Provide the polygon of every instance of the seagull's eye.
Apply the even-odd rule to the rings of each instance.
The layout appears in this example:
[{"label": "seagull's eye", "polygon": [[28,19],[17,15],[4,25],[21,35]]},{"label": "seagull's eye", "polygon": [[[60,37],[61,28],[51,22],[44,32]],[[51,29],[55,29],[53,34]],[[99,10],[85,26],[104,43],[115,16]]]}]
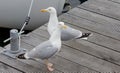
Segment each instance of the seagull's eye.
[{"label": "seagull's eye", "polygon": [[51,9],[48,10],[51,11]]}]

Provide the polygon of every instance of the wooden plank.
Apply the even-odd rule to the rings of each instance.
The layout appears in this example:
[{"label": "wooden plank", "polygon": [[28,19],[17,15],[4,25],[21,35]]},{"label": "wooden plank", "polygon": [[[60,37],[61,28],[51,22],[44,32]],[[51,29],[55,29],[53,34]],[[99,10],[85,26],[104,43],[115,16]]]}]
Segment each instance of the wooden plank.
[{"label": "wooden plank", "polygon": [[[103,60],[97,58],[82,52],[71,48],[72,47],[68,47],[63,45],[63,49],[62,47],[60,54],[58,52],[58,55],[63,57],[67,59],[77,63],[88,67],[96,70],[102,72],[110,72],[108,71],[112,72],[115,71],[119,71],[118,67],[119,69],[120,67],[116,65]],[[26,42],[31,44],[37,42],[35,41],[39,41],[40,38],[40,37],[41,36],[35,37],[35,34],[30,35],[33,36],[35,38],[39,38],[38,40],[35,40],[31,43],[29,40]],[[46,34],[44,37],[47,36]],[[43,35],[42,33],[41,35]],[[106,65],[103,65],[104,64]]]},{"label": "wooden plank", "polygon": [[[92,69],[86,68],[87,67],[81,66],[82,65],[77,64],[67,60],[58,56],[55,57],[55,58],[51,58],[50,61],[55,64],[55,68],[61,71],[63,71],[63,72],[97,72],[93,70]],[[43,39],[45,42],[46,38],[43,38],[32,33],[31,33],[27,35],[29,36],[29,39],[26,40],[26,39],[25,40],[23,39],[23,44],[24,42],[30,45],[33,45],[34,47],[40,44],[39,43],[43,42]],[[34,41],[30,42],[32,39],[34,39]],[[69,64],[69,66],[64,64]],[[61,63],[58,62],[62,61]],[[60,58],[61,60],[58,60]],[[56,59],[56,58],[58,58]],[[70,66],[70,65],[72,65]],[[41,34],[42,35],[42,34]],[[26,45],[25,45],[26,46]],[[71,67],[72,66],[72,67]]]},{"label": "wooden plank", "polygon": [[19,71],[13,68],[12,68],[9,66],[5,64],[0,62],[0,72],[3,73],[23,73]]},{"label": "wooden plank", "polygon": [[[41,61],[29,60],[17,60],[19,61],[23,63],[23,64],[27,64],[31,66],[32,67],[37,68],[35,69],[40,69],[38,70],[34,70],[30,72],[45,72],[49,73],[49,72],[46,67],[44,63],[42,62],[44,61],[39,60]],[[26,49],[28,51],[32,49],[34,47],[30,45],[23,42],[21,44],[21,47]],[[55,73],[62,72],[60,71],[56,69],[57,70],[52,71]],[[6,48],[9,48],[10,46],[11,45],[7,45]],[[27,39],[27,38],[23,38],[26,39]],[[30,38],[28,38],[28,39],[29,39]],[[29,69],[29,68],[28,67],[28,69]],[[28,71],[27,70],[27,72],[28,72]]]},{"label": "wooden plank", "polygon": [[72,23],[70,24],[75,25],[85,29],[89,30],[93,32],[95,32],[108,37],[118,40],[120,40],[119,35],[120,37],[120,32],[119,31],[120,25],[114,25],[114,26],[109,24],[108,26],[106,23],[106,25],[98,23],[98,22],[91,21],[81,17],[78,17],[74,15],[69,14],[65,14],[61,16],[60,15],[59,20],[63,21],[67,23]]},{"label": "wooden plank", "polygon": [[120,5],[116,3],[110,2],[112,1],[100,0],[90,0],[86,2],[79,6],[80,8],[93,12],[103,15],[107,16],[108,17],[114,18],[115,19],[120,20],[120,13],[119,15],[120,11],[119,8],[120,10]]},{"label": "wooden plank", "polygon": [[[35,34],[34,37],[36,38],[38,37],[35,37]],[[37,41],[37,40],[36,39],[36,41]],[[30,42],[29,41],[29,43],[30,43]],[[64,48],[63,47],[63,49],[64,49]],[[64,51],[63,50],[63,52],[64,52]]]},{"label": "wooden plank", "polygon": [[[119,72],[119,69],[120,67],[116,65],[103,60],[97,58],[89,55],[85,53],[81,52],[80,52],[77,50],[75,50],[69,47],[63,47],[62,50],[64,52],[60,52],[60,56],[61,56],[72,61],[80,64],[88,67],[96,70],[102,72]],[[66,49],[63,49],[64,48]]]},{"label": "wooden plank", "polygon": [[[120,0],[107,0],[105,1],[109,1],[115,3],[120,4]],[[100,0],[103,1],[104,1],[104,0]]]},{"label": "wooden plank", "polygon": [[[78,27],[80,27],[80,29],[79,28],[77,29],[82,31],[81,29],[85,29],[91,31],[93,33],[95,33],[95,37],[94,35],[89,41],[97,43],[97,44],[105,46],[113,50],[120,52],[119,46],[120,47],[119,45],[120,43],[118,39],[113,38],[113,36],[117,38],[119,38],[119,37],[120,35],[115,33],[111,33],[109,29],[109,31],[105,30],[107,31],[103,30],[106,28],[102,29],[104,28],[97,28],[98,24],[99,25],[101,24],[94,23],[90,21],[88,21],[85,19],[84,19],[74,16],[66,14],[67,15],[65,15],[59,19],[63,19],[61,20],[70,24],[70,25],[74,25]],[[112,37],[109,36],[113,35],[112,36]],[[119,35],[119,36],[115,36],[118,35]],[[113,44],[114,43],[116,44]]]},{"label": "wooden plank", "polygon": [[[76,49],[84,52],[89,53],[89,54],[94,56],[108,61],[114,63],[118,65],[120,65],[120,61],[119,63],[120,57],[119,58],[120,54],[120,53],[114,51],[100,45],[95,44],[97,43],[91,43],[96,39],[99,39],[95,37],[99,36],[102,37],[104,37],[95,33],[93,33],[94,35],[87,40],[89,41],[79,40],[73,40],[65,42],[62,43],[68,46],[71,46]],[[42,27],[38,29],[31,33],[34,33],[42,37],[44,37],[48,38],[49,36],[46,31],[47,30],[42,28],[44,27]],[[74,26],[74,28],[72,25],[73,28],[84,31],[85,32],[89,32],[85,30],[84,30]],[[90,40],[95,39],[93,41]],[[102,42],[100,41],[102,40],[98,41],[98,42]],[[108,40],[103,40],[106,41]],[[117,45],[119,45],[118,43]],[[81,47],[83,48],[80,48]]]},{"label": "wooden plank", "polygon": [[[107,29],[112,31],[114,32],[117,32],[119,35],[120,31],[119,33],[120,29],[120,23],[119,25],[120,21],[106,17],[98,14],[87,11],[76,7],[76,8],[73,9],[68,12],[68,14],[72,15],[85,19],[93,22],[98,23],[98,26],[95,27],[104,28],[105,31]],[[62,17],[61,15],[60,17]],[[64,15],[63,14],[63,16],[64,16]]]},{"label": "wooden plank", "polygon": [[[98,72],[91,69],[85,67],[76,63],[74,63],[57,55],[51,58],[50,59],[50,63],[51,61],[54,65],[55,70],[58,70],[64,72]],[[35,46],[34,44],[32,47],[31,45],[31,43],[27,41],[23,41],[22,44],[23,42],[22,46],[31,46],[31,47],[31,48],[34,48]],[[30,48],[30,47],[26,47],[27,49],[31,49]],[[34,62],[33,66],[35,64]],[[34,43],[36,43],[35,41]],[[32,40],[32,37],[31,38]],[[39,38],[39,40],[40,40],[40,39]],[[44,40],[45,40],[45,39],[44,38]],[[42,41],[41,40],[41,42],[42,42]],[[26,43],[27,43],[27,44],[26,45]],[[56,72],[55,71],[55,73],[56,73]]]},{"label": "wooden plank", "polygon": [[[54,64],[55,64],[55,69],[57,70],[54,71],[55,73],[59,71],[55,71],[58,70],[59,70],[60,73],[60,71],[65,72],[98,72],[85,67],[72,62],[62,58],[58,56],[54,57],[49,60]],[[40,39],[42,39],[46,40],[43,38],[37,39],[39,38],[33,38],[30,36],[28,35],[32,34],[31,33],[27,35],[29,36],[28,37],[24,38],[22,38],[22,41],[25,41],[21,43],[23,44],[21,44],[22,48],[26,48],[28,51],[35,47],[36,46],[40,44],[40,42],[42,42]],[[28,61],[30,60],[19,60],[21,61],[28,64],[33,66],[42,68],[44,71],[45,73],[46,71],[45,72],[46,67],[44,66],[42,61],[37,62],[39,63],[33,62],[32,60]],[[5,47],[7,48],[11,46],[9,45],[7,46]],[[35,42],[34,43],[35,40],[40,40]],[[28,43],[30,42],[28,41],[34,41],[32,42]],[[65,66],[64,67],[65,64],[69,64]],[[62,63],[57,63],[60,62]]]},{"label": "wooden plank", "polygon": [[[43,72],[46,71],[41,69],[26,63],[22,62],[22,61],[11,58],[2,54],[0,54],[0,62],[2,62],[18,70],[22,72],[27,72],[25,73],[30,72]],[[4,49],[2,48],[0,48],[0,49]]]},{"label": "wooden plank", "polygon": [[6,64],[7,64],[21,71],[22,72],[41,72],[41,69],[35,68],[35,67],[22,62],[17,60],[12,59],[9,57],[4,56],[6,55],[0,55],[1,60],[0,61],[5,63]]},{"label": "wooden plank", "polygon": [[109,1],[120,4],[120,0],[107,0]]}]

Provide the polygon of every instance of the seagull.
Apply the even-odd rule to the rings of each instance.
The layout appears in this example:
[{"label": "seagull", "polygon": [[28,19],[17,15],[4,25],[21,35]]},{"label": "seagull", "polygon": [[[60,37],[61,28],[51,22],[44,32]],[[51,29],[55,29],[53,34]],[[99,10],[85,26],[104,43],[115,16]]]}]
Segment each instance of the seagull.
[{"label": "seagull", "polygon": [[57,25],[58,27],[58,22],[57,13],[56,9],[53,7],[49,7],[46,9],[42,9],[39,11],[44,12],[49,12],[50,14],[50,16],[49,21],[47,26],[48,28],[47,29],[50,35],[51,35],[54,30],[56,27]]},{"label": "seagull", "polygon": [[89,33],[83,33],[80,31],[70,27],[64,24],[64,22],[59,22],[61,26],[65,26],[65,28],[62,28],[61,34],[62,32],[61,36],[61,40],[67,41],[73,39],[86,39],[87,40],[89,35],[90,36],[93,34]]},{"label": "seagull", "polygon": [[[64,29],[65,28],[61,29],[61,40],[63,41],[67,41],[73,39],[86,39],[87,40],[89,36],[92,36],[92,33],[82,33],[82,31],[75,29],[69,26],[65,25],[67,27]],[[42,9],[39,11],[44,12],[49,12],[50,14],[50,16],[49,21],[47,27],[48,25],[48,29],[47,29],[50,35],[51,35],[54,30],[54,27],[55,29],[59,22],[58,20],[57,13],[57,12],[55,8],[53,7],[49,7],[46,9]],[[64,25],[64,22],[60,23]],[[52,28],[52,29],[51,30],[51,28]]]},{"label": "seagull", "polygon": [[60,26],[60,23],[58,27],[57,25],[56,27],[52,33],[49,39],[49,40],[46,41],[37,46],[30,51],[23,54],[18,55],[17,58],[20,59],[33,59],[37,60],[40,59],[44,60],[45,65],[46,63],[47,68],[49,71],[53,71],[54,69],[52,66],[54,65],[47,60],[50,58],[60,51],[61,47],[61,31],[59,31],[63,28],[65,28],[64,24],[63,26]]}]

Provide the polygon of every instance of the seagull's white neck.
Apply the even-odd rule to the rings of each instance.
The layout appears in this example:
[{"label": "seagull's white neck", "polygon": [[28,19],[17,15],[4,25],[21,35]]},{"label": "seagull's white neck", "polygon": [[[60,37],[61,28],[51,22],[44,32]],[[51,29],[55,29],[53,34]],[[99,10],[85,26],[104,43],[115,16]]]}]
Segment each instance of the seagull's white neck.
[{"label": "seagull's white neck", "polygon": [[51,35],[50,39],[49,39],[53,45],[58,46],[56,47],[61,47],[61,32],[59,26],[57,26],[59,27],[55,29]]},{"label": "seagull's white neck", "polygon": [[59,28],[56,28],[53,32],[50,37],[50,41],[56,41],[61,40],[61,32]]},{"label": "seagull's white neck", "polygon": [[50,16],[48,24],[48,31],[51,36],[52,33],[58,25],[58,21],[57,14],[55,13],[51,13]]},{"label": "seagull's white neck", "polygon": [[54,22],[58,23],[57,13],[51,13],[50,16],[49,22]]}]

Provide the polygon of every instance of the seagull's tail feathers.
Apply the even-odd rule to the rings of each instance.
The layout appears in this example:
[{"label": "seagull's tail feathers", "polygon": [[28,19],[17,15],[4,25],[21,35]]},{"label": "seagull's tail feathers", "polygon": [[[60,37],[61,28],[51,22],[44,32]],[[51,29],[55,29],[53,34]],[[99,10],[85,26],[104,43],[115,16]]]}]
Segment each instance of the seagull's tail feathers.
[{"label": "seagull's tail feathers", "polygon": [[90,33],[82,33],[82,36],[75,38],[78,39],[83,39],[87,40],[89,36],[92,36],[94,34]]}]

